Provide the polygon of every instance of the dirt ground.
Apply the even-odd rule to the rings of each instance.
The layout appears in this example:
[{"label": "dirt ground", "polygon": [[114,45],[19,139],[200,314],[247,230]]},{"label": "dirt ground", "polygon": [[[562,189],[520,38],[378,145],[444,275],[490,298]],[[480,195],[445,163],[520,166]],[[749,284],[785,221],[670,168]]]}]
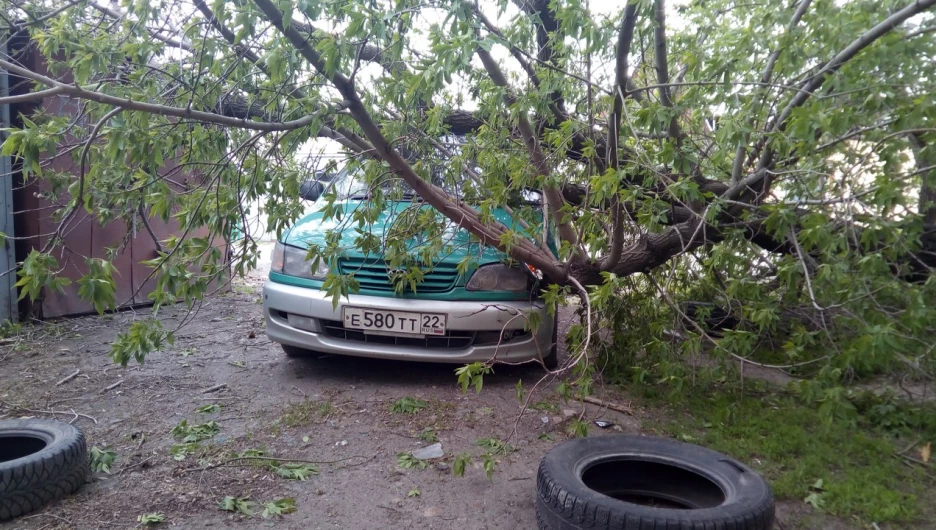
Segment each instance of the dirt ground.
[{"label": "dirt ground", "polygon": [[[233,292],[207,299],[192,322],[178,331],[174,348],[149,355],[144,366],[116,367],[107,355],[114,336],[150,310],[66,320],[28,330],[23,338],[0,349],[0,417],[36,416],[74,422],[84,430],[91,446],[109,446],[119,454],[111,474],[98,473],[80,492],[37,513],[0,525],[0,529],[135,528],[139,514],[161,511],[167,519],[160,527],[205,528],[361,529],[366,528],[483,529],[534,529],[535,472],[540,459],[551,446],[564,440],[568,416],[582,412],[555,404],[555,393],[544,387],[539,394],[556,408],[520,412],[516,386],[519,379],[528,390],[544,373],[538,366],[502,366],[485,379],[482,393],[461,393],[451,365],[420,364],[325,356],[291,360],[264,336],[259,298],[260,274],[236,286]],[[336,463],[317,465],[320,473],[304,481],[287,480],[260,466],[206,468],[206,462],[217,462],[252,448],[270,456]],[[170,432],[182,419],[194,424],[214,420],[221,431],[206,443],[204,453],[176,461],[169,452],[176,442]],[[298,511],[279,518],[264,519],[222,512],[216,503],[227,495],[263,502],[293,496]],[[398,469],[397,456],[426,445],[418,436],[427,427],[435,428],[446,456],[426,469]],[[587,420],[602,418],[619,426],[605,431],[592,426],[592,435],[641,432],[641,420],[655,412],[637,409],[631,416],[587,405]],[[507,439],[517,450],[501,458],[490,482],[481,467],[479,438]],[[427,400],[429,407],[414,415],[389,412],[393,402],[407,395]],[[777,506],[784,528],[809,528],[798,524],[803,507],[799,504]],[[451,475],[454,456],[465,451],[475,455],[463,478]],[[166,326],[177,325],[187,313],[179,307],[161,311]],[[195,413],[196,407],[214,403],[222,406],[216,414]],[[79,369],[80,375],[56,387],[56,383]],[[605,395],[618,403],[628,403],[626,396]],[[226,387],[209,393],[204,391],[222,383]],[[829,520],[822,526],[847,528]]]}]

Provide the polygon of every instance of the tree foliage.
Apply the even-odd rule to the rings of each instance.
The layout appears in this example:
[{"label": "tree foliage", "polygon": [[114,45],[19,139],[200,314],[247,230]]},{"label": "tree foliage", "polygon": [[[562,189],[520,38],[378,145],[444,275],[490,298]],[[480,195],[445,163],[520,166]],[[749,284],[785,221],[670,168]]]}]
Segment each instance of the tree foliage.
[{"label": "tree foliage", "polygon": [[[372,189],[367,208],[345,213],[334,195],[326,195],[324,209],[340,228],[356,229],[355,247],[382,251],[413,282],[446,246],[453,225],[544,273],[551,304],[575,294],[585,301],[582,322],[569,332],[574,352],[566,366],[588,374],[598,350],[620,373],[642,379],[651,367],[678,382],[692,369],[685,359],[705,353],[819,375],[812,397],[826,400],[822,385],[884,370],[904,370],[916,377],[932,377],[936,289],[936,62],[936,0],[809,0],[757,3],[699,0],[664,6],[663,0],[636,0],[613,6],[579,0],[347,0],[145,0],[105,6],[90,0],[25,0],[0,7],[10,33],[24,32],[49,63],[48,73],[31,70],[6,56],[0,64],[32,87],[18,102],[59,95],[79,100],[82,118],[33,113],[7,139],[2,149],[19,157],[26,177],[51,181],[64,233],[82,208],[104,222],[145,215],[178,220],[180,231],[149,264],[159,282],[157,305],[181,298],[193,304],[231,266],[235,275],[256,264],[257,246],[248,232],[226,257],[212,244],[258,213],[247,207],[258,202],[276,232],[287,228],[300,214],[299,185],[315,168],[303,155],[312,139],[332,139],[363,172]],[[366,229],[402,181],[437,212],[409,223],[428,233],[418,253],[405,246],[406,237],[382,238]],[[60,238],[28,259],[20,272],[24,295],[61,285],[54,272]],[[110,268],[96,260],[80,291],[100,310],[116,306]],[[345,244],[335,231],[311,256],[331,263]],[[540,190],[545,202],[540,212],[515,201],[524,189]],[[73,158],[77,170],[58,173],[48,164],[52,153]],[[340,295],[354,289],[355,283],[333,271],[329,282]],[[146,349],[124,336],[122,362]],[[517,222],[508,226],[494,219],[493,210],[507,206]],[[148,325],[133,329],[139,341],[159,344],[143,332],[167,333]],[[596,331],[604,326],[612,333],[599,345]],[[197,227],[208,227],[210,236],[191,237]],[[457,189],[444,183],[466,179]]]}]

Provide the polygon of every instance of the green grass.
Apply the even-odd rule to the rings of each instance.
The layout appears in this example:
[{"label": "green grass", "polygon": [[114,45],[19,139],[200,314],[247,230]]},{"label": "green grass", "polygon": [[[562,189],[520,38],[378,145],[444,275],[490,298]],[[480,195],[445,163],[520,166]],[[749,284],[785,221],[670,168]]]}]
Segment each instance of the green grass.
[{"label": "green grass", "polygon": [[329,401],[317,401],[306,399],[302,401],[290,403],[285,406],[282,414],[278,421],[287,427],[296,427],[306,425],[311,423],[317,419],[324,419],[338,414],[339,410],[334,404]]},{"label": "green grass", "polygon": [[[815,408],[806,407],[791,396],[772,394],[740,397],[739,393],[722,393],[693,390],[677,404],[673,404],[669,420],[650,422],[644,425],[665,435],[706,446],[738,458],[763,475],[770,483],[777,498],[809,503],[824,513],[856,519],[864,523],[907,522],[926,517],[921,511],[936,502],[930,491],[934,481],[923,466],[906,461],[894,454],[916,439],[912,433],[906,433],[908,440],[891,437],[855,424],[825,422]],[[647,400],[659,405],[663,402],[662,394],[651,388],[642,387]],[[821,479],[821,488],[814,488]]]}]

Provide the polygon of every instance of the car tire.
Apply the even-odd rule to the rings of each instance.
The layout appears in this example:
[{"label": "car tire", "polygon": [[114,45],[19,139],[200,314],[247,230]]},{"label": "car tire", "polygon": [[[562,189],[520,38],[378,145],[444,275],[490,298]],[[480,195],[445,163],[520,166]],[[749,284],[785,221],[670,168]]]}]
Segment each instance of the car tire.
[{"label": "car tire", "polygon": [[769,530],[773,527],[775,506],[771,490],[765,481],[753,471],[730,457],[702,447],[667,439],[637,436],[600,436],[572,440],[557,446],[543,458],[537,474],[536,514],[539,530],[602,529],[633,530],[702,530],[721,529],[744,530]]},{"label": "car tire", "polygon": [[55,421],[31,420],[0,420],[0,521],[11,519],[38,509],[75,491],[86,482],[90,468],[84,435],[79,429],[69,424]]},{"label": "car tire", "polygon": [[558,330],[559,324],[558,313],[554,319],[552,336],[551,341],[551,346],[549,352],[542,360],[546,369],[553,370],[558,367]]},{"label": "car tire", "polygon": [[310,350],[285,344],[280,344],[285,354],[290,358],[302,358],[311,356],[314,353]]}]

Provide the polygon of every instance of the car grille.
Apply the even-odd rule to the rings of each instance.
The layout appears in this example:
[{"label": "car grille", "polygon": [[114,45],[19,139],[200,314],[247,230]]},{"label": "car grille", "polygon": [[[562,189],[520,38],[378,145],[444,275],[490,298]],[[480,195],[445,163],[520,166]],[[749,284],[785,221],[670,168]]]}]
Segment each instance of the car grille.
[{"label": "car grille", "polygon": [[[386,262],[381,260],[369,260],[361,258],[345,258],[338,261],[340,274],[352,275],[358,282],[361,289],[390,292],[394,291],[393,284],[389,274],[390,268]],[[459,275],[456,264],[438,263],[430,269],[423,268],[423,281],[417,284],[415,292],[424,293],[439,293],[451,291]]]},{"label": "car grille", "polygon": [[473,345],[475,338],[475,331],[450,330],[441,336],[410,337],[367,334],[359,330],[345,328],[340,321],[320,320],[326,334],[337,339],[364,342],[364,343],[445,349],[463,349]]}]

